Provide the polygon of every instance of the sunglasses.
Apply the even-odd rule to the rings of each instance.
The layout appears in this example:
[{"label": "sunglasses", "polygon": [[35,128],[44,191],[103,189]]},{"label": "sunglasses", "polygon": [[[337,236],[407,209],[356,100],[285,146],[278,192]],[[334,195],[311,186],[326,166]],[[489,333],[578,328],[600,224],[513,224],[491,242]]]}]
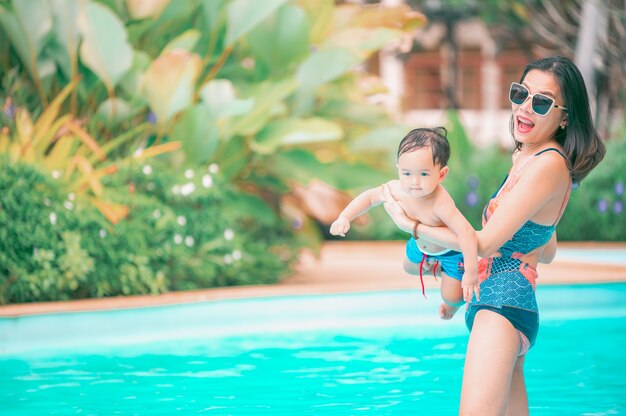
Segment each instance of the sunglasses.
[{"label": "sunglasses", "polygon": [[516,105],[521,105],[530,97],[532,101],[531,102],[532,111],[540,116],[545,116],[554,108],[560,109],[567,111],[567,107],[556,105],[554,99],[541,93],[531,94],[526,87],[518,83],[512,82],[509,93],[509,100]]}]

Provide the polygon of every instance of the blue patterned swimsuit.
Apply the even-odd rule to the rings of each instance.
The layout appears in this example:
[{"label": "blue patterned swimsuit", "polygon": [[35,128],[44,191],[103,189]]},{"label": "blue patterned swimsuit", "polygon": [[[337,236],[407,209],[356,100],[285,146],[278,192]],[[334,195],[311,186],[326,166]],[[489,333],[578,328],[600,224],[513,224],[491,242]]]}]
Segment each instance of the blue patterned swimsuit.
[{"label": "blue patterned swimsuit", "polygon": [[[543,225],[528,220],[498,251],[502,257],[492,257],[480,259],[478,267],[480,286],[480,301],[476,301],[475,295],[468,307],[465,317],[467,327],[471,331],[476,313],[480,310],[485,309],[493,311],[507,318],[516,329],[527,338],[530,346],[534,345],[538,331],[539,319],[538,308],[535,295],[535,282],[537,275],[536,268],[522,260],[524,255],[545,244],[550,240],[569,197],[571,182],[556,222],[551,225]],[[490,216],[497,208],[499,200],[507,194],[516,184],[524,164],[518,171],[507,176],[498,190],[492,197],[483,212],[483,225],[488,221]],[[554,148],[548,148],[534,155],[535,157],[547,151],[555,151],[565,158],[567,164],[567,158],[558,150]]]}]

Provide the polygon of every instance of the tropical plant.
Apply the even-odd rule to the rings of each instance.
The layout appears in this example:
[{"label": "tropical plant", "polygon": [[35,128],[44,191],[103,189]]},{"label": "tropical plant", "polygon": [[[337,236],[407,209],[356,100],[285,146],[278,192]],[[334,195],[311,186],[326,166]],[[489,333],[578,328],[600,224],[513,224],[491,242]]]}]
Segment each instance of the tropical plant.
[{"label": "tropical plant", "polygon": [[[9,39],[11,46],[0,67],[11,68],[17,61],[26,67],[32,91],[36,91],[41,103],[18,102],[18,96],[8,96],[17,107],[32,105],[31,112],[48,105],[48,97],[79,73],[83,77],[71,99],[70,112],[104,144],[147,121],[154,123],[154,133],[143,140],[130,140],[111,151],[112,159],[143,146],[181,140],[184,156],[170,159],[175,168],[218,163],[223,173],[241,189],[262,197],[270,204],[305,224],[303,230],[315,231],[309,218],[325,218],[301,196],[307,193],[313,179],[321,176],[329,195],[342,191],[352,191],[381,177],[369,165],[382,166],[386,153],[374,156],[374,150],[387,149],[389,139],[396,141],[405,128],[392,121],[382,106],[368,103],[368,97],[385,91],[375,76],[353,71],[376,51],[403,38],[424,22],[424,17],[405,6],[381,8],[334,4],[333,0],[274,0],[261,2],[249,0],[207,0],[136,2],[79,0],[19,2],[6,0],[0,3],[0,35]],[[374,131],[377,143],[364,150],[360,143]],[[25,23],[31,13],[36,18]],[[33,33],[25,32],[34,25]]]}]

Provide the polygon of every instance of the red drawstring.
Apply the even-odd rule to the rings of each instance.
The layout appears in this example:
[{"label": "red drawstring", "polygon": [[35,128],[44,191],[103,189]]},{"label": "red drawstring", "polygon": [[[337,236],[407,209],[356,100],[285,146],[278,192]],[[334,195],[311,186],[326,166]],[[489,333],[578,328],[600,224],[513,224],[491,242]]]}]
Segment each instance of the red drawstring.
[{"label": "red drawstring", "polygon": [[423,279],[423,273],[422,275],[424,261],[428,258],[426,257],[428,256],[424,255],[421,262],[420,263],[420,268],[419,273],[422,290],[422,295],[423,293],[424,298],[426,298],[425,293],[425,287]]},{"label": "red drawstring", "polygon": [[[422,289],[422,293],[424,297],[425,298],[426,298],[425,293],[425,287],[423,279],[423,266],[425,261],[428,260],[428,256],[424,254],[422,259],[420,263],[419,276]],[[436,261],[433,267],[433,276],[437,281],[436,272],[437,266],[439,265],[439,261]]]}]

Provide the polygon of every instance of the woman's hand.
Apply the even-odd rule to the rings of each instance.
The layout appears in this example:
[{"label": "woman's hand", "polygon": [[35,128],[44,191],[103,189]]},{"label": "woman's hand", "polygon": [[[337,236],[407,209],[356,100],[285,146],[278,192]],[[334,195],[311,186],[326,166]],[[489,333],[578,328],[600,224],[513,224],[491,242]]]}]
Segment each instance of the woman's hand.
[{"label": "woman's hand", "polygon": [[383,185],[383,193],[384,199],[383,206],[390,217],[398,227],[400,229],[408,233],[412,233],[413,227],[415,221],[409,218],[398,202],[391,194],[387,185]]}]

